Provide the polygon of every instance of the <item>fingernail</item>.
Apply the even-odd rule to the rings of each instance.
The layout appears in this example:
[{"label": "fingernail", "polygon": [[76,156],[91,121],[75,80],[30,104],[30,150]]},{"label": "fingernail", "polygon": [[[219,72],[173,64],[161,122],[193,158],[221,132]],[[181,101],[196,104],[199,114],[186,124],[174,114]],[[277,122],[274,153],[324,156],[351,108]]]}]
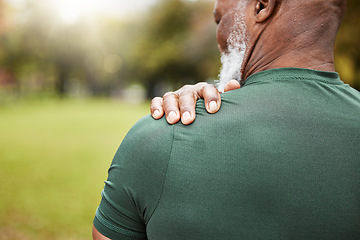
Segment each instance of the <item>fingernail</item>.
[{"label": "fingernail", "polygon": [[171,111],[168,115],[168,119],[170,122],[174,122],[173,121],[176,117],[177,116],[175,112],[173,111]]},{"label": "fingernail", "polygon": [[211,101],[209,104],[209,108],[210,112],[215,112],[217,109],[217,105],[216,101]]},{"label": "fingernail", "polygon": [[159,118],[160,116],[160,111],[159,110],[155,110],[154,113],[153,113],[155,118]]},{"label": "fingernail", "polygon": [[190,120],[191,116],[192,115],[188,112],[185,112],[182,116],[182,120],[185,121],[186,121]]}]

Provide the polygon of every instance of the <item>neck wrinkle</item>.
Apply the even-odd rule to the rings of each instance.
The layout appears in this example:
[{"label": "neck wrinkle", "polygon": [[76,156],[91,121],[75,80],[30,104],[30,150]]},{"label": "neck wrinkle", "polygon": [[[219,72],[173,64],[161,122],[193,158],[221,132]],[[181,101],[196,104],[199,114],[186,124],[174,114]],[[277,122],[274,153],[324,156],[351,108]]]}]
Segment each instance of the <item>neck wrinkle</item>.
[{"label": "neck wrinkle", "polygon": [[[263,42],[260,37],[259,37],[249,50],[243,69],[244,82],[250,75],[258,72],[278,68],[304,68],[322,71],[334,72],[335,70],[333,56],[333,49],[329,49],[323,48],[317,44],[312,44],[307,47],[299,47],[298,42],[296,47],[292,46],[294,42],[282,45],[277,43],[278,46],[272,49],[266,46],[266,43],[261,43]],[[264,37],[264,35],[259,35]]]}]

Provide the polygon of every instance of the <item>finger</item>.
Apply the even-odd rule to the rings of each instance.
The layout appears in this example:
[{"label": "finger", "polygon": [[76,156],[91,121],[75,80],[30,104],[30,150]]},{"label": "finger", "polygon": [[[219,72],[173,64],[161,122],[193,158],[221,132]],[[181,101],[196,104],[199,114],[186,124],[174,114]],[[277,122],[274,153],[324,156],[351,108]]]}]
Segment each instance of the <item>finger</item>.
[{"label": "finger", "polygon": [[201,88],[202,88],[207,85],[209,84],[205,82],[201,82],[199,83],[198,83],[194,85],[186,85],[179,89],[180,90],[178,90],[174,92],[180,96],[183,92],[190,91],[194,92],[197,96],[197,100],[198,99],[201,97],[199,96],[200,92]]},{"label": "finger", "polygon": [[173,124],[177,123],[180,119],[179,107],[178,100],[178,96],[176,93],[172,92],[167,92],[163,97],[163,107],[167,121],[169,124]]},{"label": "finger", "polygon": [[181,118],[181,120],[184,125],[188,125],[192,123],[195,119],[195,111],[196,101],[198,98],[196,92],[190,90],[188,91],[184,91],[179,94],[179,103]]},{"label": "finger", "polygon": [[210,113],[215,113],[220,109],[221,103],[221,99],[220,94],[216,87],[215,86],[211,84],[207,84],[200,90],[199,95],[200,98],[204,98],[206,110]]},{"label": "finger", "polygon": [[154,119],[158,119],[162,118],[164,114],[163,103],[163,98],[159,97],[156,97],[152,99],[150,108],[151,114]]},{"label": "finger", "polygon": [[224,88],[224,92],[231,91],[237,89],[241,88],[240,87],[240,83],[239,82],[235,80],[232,80],[230,81],[226,84]]}]

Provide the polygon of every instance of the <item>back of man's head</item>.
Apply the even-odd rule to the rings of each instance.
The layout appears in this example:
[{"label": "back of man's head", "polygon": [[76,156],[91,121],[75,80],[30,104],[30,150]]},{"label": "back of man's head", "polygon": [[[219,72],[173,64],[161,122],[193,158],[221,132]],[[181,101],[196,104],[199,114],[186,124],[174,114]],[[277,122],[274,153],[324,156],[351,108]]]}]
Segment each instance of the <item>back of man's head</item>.
[{"label": "back of man's head", "polygon": [[317,31],[320,34],[325,31],[332,34],[332,35],[336,35],[336,33],[341,24],[342,19],[344,15],[346,6],[346,0],[330,0],[326,1],[322,0],[304,0],[300,1],[294,0],[277,0],[278,4],[279,16],[282,21],[280,24],[285,27],[284,32],[289,32],[295,35],[299,34],[303,31],[310,31],[315,27]]},{"label": "back of man's head", "polygon": [[237,51],[242,53],[237,62],[241,64],[240,77],[234,75],[239,74],[239,71],[228,75],[235,79],[244,80],[252,74],[264,70],[283,67],[296,67],[327,71],[333,71],[333,49],[337,32],[340,26],[345,10],[346,0],[304,0],[300,1],[296,0],[236,0],[232,1],[218,0],[215,9],[215,19],[218,24],[218,39],[220,50],[226,54],[235,48]]}]

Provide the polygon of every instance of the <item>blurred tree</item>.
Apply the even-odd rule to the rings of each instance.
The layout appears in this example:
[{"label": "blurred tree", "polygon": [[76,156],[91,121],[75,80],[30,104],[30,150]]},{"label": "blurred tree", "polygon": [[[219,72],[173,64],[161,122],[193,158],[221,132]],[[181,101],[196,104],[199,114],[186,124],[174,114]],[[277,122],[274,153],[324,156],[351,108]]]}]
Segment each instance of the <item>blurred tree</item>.
[{"label": "blurred tree", "polygon": [[346,82],[358,90],[360,90],[360,29],[358,25],[360,21],[360,1],[356,0],[347,0],[347,9],[342,26],[340,28],[335,47],[335,61],[336,69],[340,74],[341,78]]},{"label": "blurred tree", "polygon": [[16,89],[18,85],[14,72],[15,70],[15,63],[13,55],[14,49],[10,41],[7,40],[6,34],[11,24],[11,10],[9,6],[2,0],[0,0],[0,90],[5,90],[12,93],[14,89]]},{"label": "blurred tree", "polygon": [[[0,27],[0,56],[1,70],[5,69],[14,75],[14,79],[18,79],[21,93],[41,91],[54,92],[61,96],[71,91],[77,90],[89,92],[93,95],[108,93],[112,83],[118,80],[116,74],[119,63],[110,58],[106,68],[103,63],[111,54],[116,56],[119,32],[123,32],[119,21],[114,21],[109,18],[102,20],[86,17],[73,24],[65,24],[54,14],[54,10],[44,1],[26,0],[22,9],[7,10],[7,20],[2,19],[3,14],[0,13],[1,22]],[[6,28],[2,26],[10,21]],[[107,41],[110,37],[113,41]],[[0,9],[4,11],[5,7]],[[0,71],[0,79],[2,71]]]},{"label": "blurred tree", "polygon": [[[176,89],[183,84],[192,83],[205,80],[210,78],[215,79],[217,75],[220,64],[215,35],[215,25],[212,18],[213,1],[206,1],[165,0],[158,3],[142,21],[143,25],[138,28],[140,30],[133,43],[133,47],[128,57],[131,67],[129,70],[133,75],[128,79],[136,79],[144,83],[148,90],[148,97],[162,94],[156,91],[157,87],[161,83],[171,84],[171,89]],[[348,0],[348,8],[343,25],[340,30],[336,47],[336,70],[340,72],[342,79],[354,87],[360,90],[360,61],[359,40],[360,30],[356,24],[360,19],[359,11],[360,2],[355,0]]]},{"label": "blurred tree", "polygon": [[[93,95],[109,95],[135,82],[142,83],[148,91],[148,97],[160,95],[165,91],[161,88],[165,85],[172,89],[176,89],[183,85],[203,81],[211,81],[217,78],[220,64],[216,40],[216,26],[213,22],[213,1],[203,0],[160,0],[146,13],[125,20],[113,19],[106,16],[102,18],[85,17],[72,24],[65,24],[57,17],[56,10],[47,0],[25,0],[22,8],[13,9],[4,0],[0,0],[0,89],[22,92],[54,92],[61,96],[71,92],[81,92]],[[335,58],[336,68],[340,73],[343,80],[360,90],[360,28],[356,25],[360,20],[360,2],[356,0],[348,0],[348,9],[338,36],[335,48]]]},{"label": "blurred tree", "polygon": [[166,83],[175,88],[187,83],[192,83],[205,80],[210,77],[216,77],[218,71],[219,61],[219,57],[215,37],[215,25],[212,20],[212,3],[208,1],[200,1],[164,0],[149,11],[149,15],[143,20],[145,24],[139,29],[141,29],[134,43],[131,59],[131,66],[130,70],[136,78],[142,81],[145,85],[148,91],[149,98],[159,94],[156,90],[160,83]]}]

